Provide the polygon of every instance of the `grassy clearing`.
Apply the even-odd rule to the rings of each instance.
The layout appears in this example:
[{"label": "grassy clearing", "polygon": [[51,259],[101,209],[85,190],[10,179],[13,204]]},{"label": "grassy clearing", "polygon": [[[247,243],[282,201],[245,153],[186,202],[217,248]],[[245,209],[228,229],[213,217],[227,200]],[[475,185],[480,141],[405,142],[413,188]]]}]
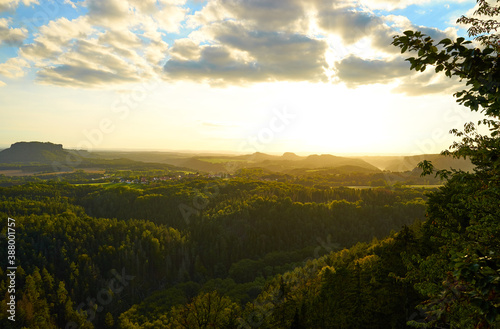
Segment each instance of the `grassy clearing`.
[{"label": "grassy clearing", "polygon": [[443,184],[438,184],[440,185],[404,185],[405,187],[416,188],[433,189],[438,188],[443,186]]}]

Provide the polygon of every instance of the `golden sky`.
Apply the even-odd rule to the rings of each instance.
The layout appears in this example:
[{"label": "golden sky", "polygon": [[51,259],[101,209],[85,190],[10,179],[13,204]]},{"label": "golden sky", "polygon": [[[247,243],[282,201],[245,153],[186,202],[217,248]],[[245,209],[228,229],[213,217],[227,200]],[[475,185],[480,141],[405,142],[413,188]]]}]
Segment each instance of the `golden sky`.
[{"label": "golden sky", "polygon": [[453,142],[448,130],[482,117],[456,104],[451,95],[463,86],[458,82],[435,74],[431,68],[423,73],[412,72],[397,48],[390,45],[393,36],[407,29],[420,30],[438,40],[465,34],[463,28],[455,24],[456,18],[474,8],[475,1],[369,0],[219,0],[197,1],[173,0],[89,0],[81,1],[0,0],[0,146],[6,147],[17,141],[49,141],[62,144],[67,148],[106,149],[202,150],[238,152],[365,154],[405,154],[438,153]]}]

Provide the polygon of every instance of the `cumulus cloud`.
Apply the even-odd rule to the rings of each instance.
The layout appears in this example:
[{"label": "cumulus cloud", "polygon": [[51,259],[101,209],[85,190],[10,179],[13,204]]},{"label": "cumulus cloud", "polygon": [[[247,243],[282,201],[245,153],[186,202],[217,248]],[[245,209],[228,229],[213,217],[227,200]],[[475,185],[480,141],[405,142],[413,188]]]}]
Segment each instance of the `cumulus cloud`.
[{"label": "cumulus cloud", "polygon": [[[400,49],[391,45],[393,36],[407,30],[418,30],[437,41],[447,38],[453,39],[457,37],[457,31],[453,28],[448,28],[444,31],[436,28],[414,25],[407,17],[391,15],[381,17],[384,23],[376,25],[370,30],[370,38],[371,46],[374,51],[380,51],[385,55],[380,58],[362,58],[352,56],[336,64],[337,76],[338,80],[345,80],[346,85],[353,87],[361,84],[382,83],[388,83],[397,80],[400,85],[392,91],[413,96],[432,93],[449,93],[457,90],[461,84],[456,81],[434,73],[431,67],[424,73],[418,73],[409,70],[410,63],[402,60],[411,55],[407,54],[400,55]],[[356,78],[356,73],[361,75],[361,71],[366,71],[366,75]]]},{"label": "cumulus cloud", "polygon": [[116,30],[108,29],[100,31],[92,26],[87,15],[70,21],[63,17],[40,28],[39,34],[32,44],[27,45],[21,48],[20,53],[21,57],[31,60],[40,68],[37,74],[37,81],[46,84],[51,84],[67,86],[90,87],[101,86],[105,84],[113,84],[135,82],[152,77],[155,65],[158,66],[157,71],[160,71],[160,63],[150,64],[147,59],[159,61],[161,56],[157,52],[166,51],[167,47],[165,43],[142,39],[135,33],[127,29],[120,29]]},{"label": "cumulus cloud", "polygon": [[[39,28],[29,43],[24,45],[28,32],[21,28],[9,28],[7,19],[0,19],[0,43],[20,46],[18,59],[37,67],[37,81],[47,84],[84,87],[99,87],[104,85],[132,83],[159,76],[169,80],[188,80],[222,86],[273,81],[330,81],[342,81],[350,87],[376,83],[390,83],[398,79],[404,84],[398,92],[410,92],[408,86],[418,80],[409,80],[410,71],[396,47],[391,46],[392,36],[406,29],[419,29],[437,39],[453,36],[455,32],[415,26],[405,16],[377,16],[371,10],[375,8],[398,8],[424,0],[364,0],[360,1],[348,0],[208,0],[202,9],[191,14],[184,0],[84,0],[77,4],[87,8],[86,13],[75,19],[58,18]],[[17,7],[19,3],[34,4],[34,0],[0,1],[0,7]],[[167,33],[181,33],[169,46],[165,41]],[[436,89],[446,88],[446,82],[433,83]],[[4,68],[12,78],[21,74]],[[76,7],[76,1],[64,0],[66,4]],[[419,85],[430,85],[429,78]],[[345,50],[330,57],[338,49]]]},{"label": "cumulus cloud", "polygon": [[164,1],[159,8],[151,13],[152,18],[156,21],[161,29],[170,32],[179,32],[181,22],[184,20],[188,12],[188,9],[178,6],[183,4],[183,1],[169,1]]},{"label": "cumulus cloud", "polygon": [[85,4],[88,9],[88,16],[91,23],[94,24],[104,26],[109,26],[128,25],[128,17],[131,12],[127,1],[115,0],[86,0]]},{"label": "cumulus cloud", "polygon": [[195,61],[200,60],[202,47],[200,47],[197,43],[190,39],[186,38],[182,39],[179,39],[174,42],[174,44],[170,50],[170,54],[174,60],[178,60],[182,61],[183,60],[187,61],[191,60]]},{"label": "cumulus cloud", "polygon": [[0,12],[11,10],[11,11],[16,9],[19,5],[21,3],[27,6],[34,4],[38,4],[38,0],[0,0]]},{"label": "cumulus cloud", "polygon": [[21,47],[19,51],[19,57],[33,62],[39,68],[36,79],[39,83],[84,87],[95,87],[107,84],[117,84],[141,81],[163,73],[162,68],[165,59],[168,54],[168,44],[161,39],[164,33],[178,30],[181,22],[187,13],[187,9],[182,7],[186,0],[161,0],[147,1],[131,0],[127,1],[117,0],[86,0],[81,4],[87,7],[88,13],[72,20],[60,18],[40,27],[32,42]]},{"label": "cumulus cloud", "polygon": [[375,84],[389,84],[397,81],[397,86],[391,90],[396,93],[403,93],[410,96],[418,96],[428,94],[444,93],[449,94],[462,88],[464,83],[455,78],[451,79],[441,75],[436,75],[431,66],[424,72],[409,71],[410,64],[400,56],[394,58],[390,60],[373,60],[360,58],[352,55],[340,61],[335,66],[336,75],[337,82],[343,83],[350,88],[355,88],[362,85]]},{"label": "cumulus cloud", "polygon": [[175,32],[179,30],[179,26],[188,12],[188,9],[181,6],[186,3],[182,0],[131,0],[127,1],[119,0],[86,0],[85,4],[89,11],[88,16],[89,20],[92,24],[107,28],[125,28],[140,25],[144,19],[151,19],[157,24],[157,28],[163,30],[170,32]]},{"label": "cumulus cloud", "polygon": [[272,31],[257,31],[249,30],[242,24],[228,21],[213,24],[206,28],[204,33],[212,38],[213,45],[197,45],[186,40],[174,45],[171,50],[173,58],[166,63],[165,70],[169,78],[181,78],[199,81],[206,81],[217,84],[283,80],[304,81],[320,81],[326,78],[324,72],[327,65],[325,58],[327,44],[324,40],[320,40],[297,34]]},{"label": "cumulus cloud", "polygon": [[304,1],[298,0],[276,0],[272,1],[262,0],[220,0],[220,5],[233,16],[246,23],[261,30],[271,31],[284,30],[290,31],[301,25],[300,22],[305,23],[307,16],[303,6]]},{"label": "cumulus cloud", "polygon": [[403,93],[410,96],[419,96],[428,94],[445,93],[449,94],[462,89],[465,83],[454,77],[453,79],[448,78],[443,75],[436,75],[432,69],[428,69],[422,73],[418,73],[410,75],[402,80],[394,90],[392,91],[398,93]]},{"label": "cumulus cloud", "polygon": [[400,58],[392,59],[394,60],[367,60],[352,55],[342,60],[335,65],[336,75],[338,79],[349,87],[356,87],[360,85],[382,83],[391,83],[394,79],[406,76],[410,74],[409,68],[409,64]]},{"label": "cumulus cloud", "polygon": [[159,40],[161,41],[151,41],[144,51],[145,59],[155,67],[153,68],[161,73],[163,62],[163,60],[167,57],[168,53],[168,45],[166,42]]},{"label": "cumulus cloud", "polygon": [[468,0],[360,0],[359,3],[372,9],[376,9],[387,10],[391,11],[397,9],[403,9],[411,5],[424,5],[426,4],[440,2],[448,4],[451,3],[462,3]]},{"label": "cumulus cloud", "polygon": [[391,45],[391,44],[394,39],[393,37],[397,34],[393,29],[384,24],[377,27],[373,32],[370,38],[371,42],[371,46],[376,50],[384,52],[390,55],[400,54],[400,49],[396,47]]},{"label": "cumulus cloud", "polygon": [[454,27],[450,27],[444,30],[437,29],[437,28],[421,26],[413,24],[407,17],[399,15],[388,15],[383,17],[385,21],[392,24],[391,28],[395,31],[414,30],[418,30],[429,36],[435,40],[440,40],[446,38],[457,38],[457,31]]},{"label": "cumulus cloud", "polygon": [[17,78],[21,77],[25,75],[25,70],[29,68],[30,66],[28,62],[22,59],[18,58],[12,58],[3,63],[0,64],[0,75],[9,78]]},{"label": "cumulus cloud", "polygon": [[117,31],[109,30],[99,36],[98,41],[99,44],[108,47],[108,49],[125,58],[135,59],[136,53],[135,49],[145,46],[144,41],[140,39],[137,35],[132,32],[128,30]]},{"label": "cumulus cloud", "polygon": [[69,0],[64,0],[64,3],[69,5],[74,9],[78,8],[77,7],[75,3],[73,1]]},{"label": "cumulus cloud", "polygon": [[250,29],[262,31],[284,31],[296,33],[307,33],[310,28],[314,5],[315,1],[293,0],[275,0],[271,1],[263,0],[210,0],[203,9],[188,17],[188,26],[194,28],[207,25],[213,22],[220,22],[228,20],[234,20],[244,25]]},{"label": "cumulus cloud", "polygon": [[44,60],[52,60],[56,59],[63,53],[73,40],[81,38],[85,38],[93,32],[94,30],[88,22],[87,17],[80,17],[71,21],[63,17],[57,20],[52,21],[40,28],[38,37],[35,38],[34,42],[21,48],[20,53],[22,57],[33,61],[39,64]]},{"label": "cumulus cloud", "polygon": [[4,18],[0,18],[0,45],[13,46],[20,46],[23,42],[27,36],[28,31],[24,28],[15,28],[9,27],[9,22],[10,24],[11,19]]},{"label": "cumulus cloud", "polygon": [[366,12],[343,8],[338,8],[319,13],[318,18],[318,24],[321,29],[327,32],[339,35],[346,44],[352,44],[367,36],[372,35],[374,31],[380,27],[383,23],[382,19],[370,13]]},{"label": "cumulus cloud", "polygon": [[[395,65],[394,57],[399,51],[391,45],[393,35],[397,33],[380,17],[375,16],[372,12],[359,8],[353,1],[297,0],[288,1],[240,0],[212,0],[200,11],[191,16],[188,21],[191,27],[201,27],[187,39],[175,43],[170,49],[171,59],[165,64],[165,71],[170,78],[209,81],[213,78],[216,83],[243,83],[248,82],[281,80],[326,81],[331,73],[327,59],[328,53],[339,55],[338,49],[345,49],[346,55],[355,49],[351,46],[365,39],[370,39],[363,48],[364,55],[356,54],[360,58],[365,58],[370,51],[372,63],[364,69],[375,69],[373,64],[377,63],[378,67]],[[340,38],[328,47],[329,38],[334,35]],[[349,64],[348,60],[342,63],[337,63],[338,68],[342,68]],[[341,75],[337,79],[345,78],[349,79],[347,75]],[[216,63],[214,54],[221,56]],[[381,82],[388,77],[381,77]],[[371,81],[373,78],[361,81]]]},{"label": "cumulus cloud", "polygon": [[[291,80],[318,81],[326,81],[330,72],[326,57],[332,50],[328,45],[328,39],[323,36],[335,35],[340,38],[334,47],[346,49],[350,46],[365,38],[372,40],[372,44],[367,46],[374,49],[373,57],[379,57],[382,52],[387,56],[377,62],[380,67],[391,60],[398,51],[390,45],[394,32],[383,19],[366,10],[357,9],[354,3],[350,1],[333,2],[322,0],[303,1],[299,0],[288,1],[240,0],[211,0],[203,9],[190,17],[189,22],[192,26],[201,26],[200,30],[190,35],[190,39],[175,43],[170,50],[171,60],[166,63],[165,70],[169,77],[174,78],[208,81],[213,77],[218,81],[223,80],[227,83],[239,83],[251,81]],[[214,54],[222,56],[219,61],[215,63]],[[350,62],[347,61],[336,66],[341,68]]]},{"label": "cumulus cloud", "polygon": [[110,51],[106,46],[101,45],[94,40],[90,41],[85,41],[79,40],[71,51],[64,54],[60,59],[57,66],[43,68],[38,74],[38,82],[67,86],[92,87],[107,84],[128,83],[140,81],[141,75],[141,70],[146,68],[131,62]]}]

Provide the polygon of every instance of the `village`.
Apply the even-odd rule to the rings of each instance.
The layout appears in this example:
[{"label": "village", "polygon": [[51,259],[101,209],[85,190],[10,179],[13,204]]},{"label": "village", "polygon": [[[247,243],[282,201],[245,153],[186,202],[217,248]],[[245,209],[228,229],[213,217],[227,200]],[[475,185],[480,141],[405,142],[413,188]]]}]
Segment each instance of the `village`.
[{"label": "village", "polygon": [[150,175],[140,175],[116,176],[116,174],[105,174],[104,176],[97,178],[92,178],[92,181],[96,183],[110,183],[133,184],[143,184],[145,185],[155,183],[170,181],[179,181],[184,179],[203,178],[230,178],[235,176],[227,173],[200,173],[172,173],[165,175],[152,176]]}]

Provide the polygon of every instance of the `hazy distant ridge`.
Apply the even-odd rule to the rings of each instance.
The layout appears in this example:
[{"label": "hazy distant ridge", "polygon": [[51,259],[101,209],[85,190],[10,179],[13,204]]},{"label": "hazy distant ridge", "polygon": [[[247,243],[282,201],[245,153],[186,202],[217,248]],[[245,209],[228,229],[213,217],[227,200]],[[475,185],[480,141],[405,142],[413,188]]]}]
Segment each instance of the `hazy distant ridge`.
[{"label": "hazy distant ridge", "polygon": [[437,169],[447,169],[452,168],[472,171],[473,167],[469,160],[455,159],[437,154],[410,156],[384,156],[344,157],[327,154],[302,156],[287,152],[280,156],[267,154],[259,152],[243,155],[205,155],[169,152],[95,152],[77,151],[64,149],[63,145],[46,142],[19,142],[11,145],[11,147],[0,152],[0,163],[10,164],[14,163],[25,164],[53,164],[54,162],[67,163],[69,158],[73,162],[75,157],[80,157],[79,165],[89,165],[104,166],[112,164],[131,165],[139,163],[154,163],[186,168],[203,172],[233,172],[245,168],[260,168],[274,172],[291,173],[301,169],[334,169],[339,172],[379,172],[383,170],[398,172],[414,170],[421,160],[431,160]]},{"label": "hazy distant ridge", "polygon": [[405,156],[377,156],[359,157],[367,162],[372,164],[382,170],[397,172],[414,170],[419,162],[426,160],[431,161],[436,169],[460,169],[466,171],[472,171],[474,165],[467,159],[456,159],[451,157],[438,154],[423,154],[425,155]]}]

